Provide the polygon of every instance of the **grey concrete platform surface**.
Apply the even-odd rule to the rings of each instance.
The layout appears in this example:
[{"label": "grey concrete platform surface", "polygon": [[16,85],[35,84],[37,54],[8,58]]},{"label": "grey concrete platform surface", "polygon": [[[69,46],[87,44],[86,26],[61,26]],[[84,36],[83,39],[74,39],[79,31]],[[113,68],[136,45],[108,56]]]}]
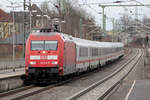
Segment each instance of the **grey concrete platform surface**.
[{"label": "grey concrete platform surface", "polygon": [[150,100],[150,80],[135,80],[132,85],[125,99],[126,100]]},{"label": "grey concrete platform surface", "polygon": [[11,69],[0,70],[0,76],[4,74],[15,73],[19,71],[25,71],[25,67],[21,68],[15,68],[15,70],[11,68]]},{"label": "grey concrete platform surface", "polygon": [[24,69],[19,69],[13,72],[14,71],[12,71],[4,73],[0,73],[0,80],[3,79],[14,77],[24,75],[22,74],[26,74],[25,73]]}]

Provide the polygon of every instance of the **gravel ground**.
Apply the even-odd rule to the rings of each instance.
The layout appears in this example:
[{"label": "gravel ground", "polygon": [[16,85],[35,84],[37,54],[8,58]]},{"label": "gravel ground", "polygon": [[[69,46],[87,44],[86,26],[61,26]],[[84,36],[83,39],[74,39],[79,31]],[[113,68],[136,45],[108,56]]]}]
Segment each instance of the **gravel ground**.
[{"label": "gravel ground", "polygon": [[56,87],[49,90],[43,92],[39,94],[37,94],[33,96],[23,99],[26,100],[64,100],[70,96],[89,86],[95,82],[102,79],[108,75],[113,72],[121,66],[117,66],[119,65],[119,63],[127,62],[125,61],[134,55],[132,53],[129,58],[129,56],[125,58],[122,58],[121,60],[110,65],[108,65],[103,68],[98,72],[91,75],[85,77],[78,80],[73,81],[61,86]]}]

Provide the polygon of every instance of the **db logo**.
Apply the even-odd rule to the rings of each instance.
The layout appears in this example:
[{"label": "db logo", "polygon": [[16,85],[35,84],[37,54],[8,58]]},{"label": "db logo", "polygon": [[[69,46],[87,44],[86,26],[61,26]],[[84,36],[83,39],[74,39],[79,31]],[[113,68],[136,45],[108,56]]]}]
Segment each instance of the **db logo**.
[{"label": "db logo", "polygon": [[42,56],[39,58],[43,59],[47,59],[47,56]]}]

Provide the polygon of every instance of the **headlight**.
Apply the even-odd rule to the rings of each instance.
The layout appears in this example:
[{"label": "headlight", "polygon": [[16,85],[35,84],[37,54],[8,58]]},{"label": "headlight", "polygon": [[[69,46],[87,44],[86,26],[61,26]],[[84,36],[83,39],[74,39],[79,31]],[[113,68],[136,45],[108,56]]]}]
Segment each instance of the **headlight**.
[{"label": "headlight", "polygon": [[30,60],[39,60],[40,58],[40,56],[30,56]]},{"label": "headlight", "polygon": [[52,61],[52,64],[58,64],[58,62],[56,61]]},{"label": "headlight", "polygon": [[50,60],[57,60],[58,56],[55,55],[51,55],[47,57],[49,61]]},{"label": "headlight", "polygon": [[35,61],[31,61],[30,64],[32,65],[37,63]]}]

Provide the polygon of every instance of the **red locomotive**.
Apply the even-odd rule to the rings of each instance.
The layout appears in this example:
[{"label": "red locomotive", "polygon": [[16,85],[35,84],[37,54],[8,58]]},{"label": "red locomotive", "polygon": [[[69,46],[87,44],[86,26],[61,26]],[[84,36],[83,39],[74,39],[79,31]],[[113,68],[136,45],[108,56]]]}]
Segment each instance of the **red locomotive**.
[{"label": "red locomotive", "polygon": [[121,57],[125,54],[123,49],[124,45],[120,43],[100,42],[87,40],[82,39],[73,37],[62,33],[56,32],[42,32],[36,33],[36,32],[31,34],[30,35],[26,42],[25,61],[25,73],[24,82],[36,82],[51,81],[56,80],[63,76],[70,75],[75,73],[79,73],[85,71],[102,66],[103,65],[110,61],[112,61]]}]

